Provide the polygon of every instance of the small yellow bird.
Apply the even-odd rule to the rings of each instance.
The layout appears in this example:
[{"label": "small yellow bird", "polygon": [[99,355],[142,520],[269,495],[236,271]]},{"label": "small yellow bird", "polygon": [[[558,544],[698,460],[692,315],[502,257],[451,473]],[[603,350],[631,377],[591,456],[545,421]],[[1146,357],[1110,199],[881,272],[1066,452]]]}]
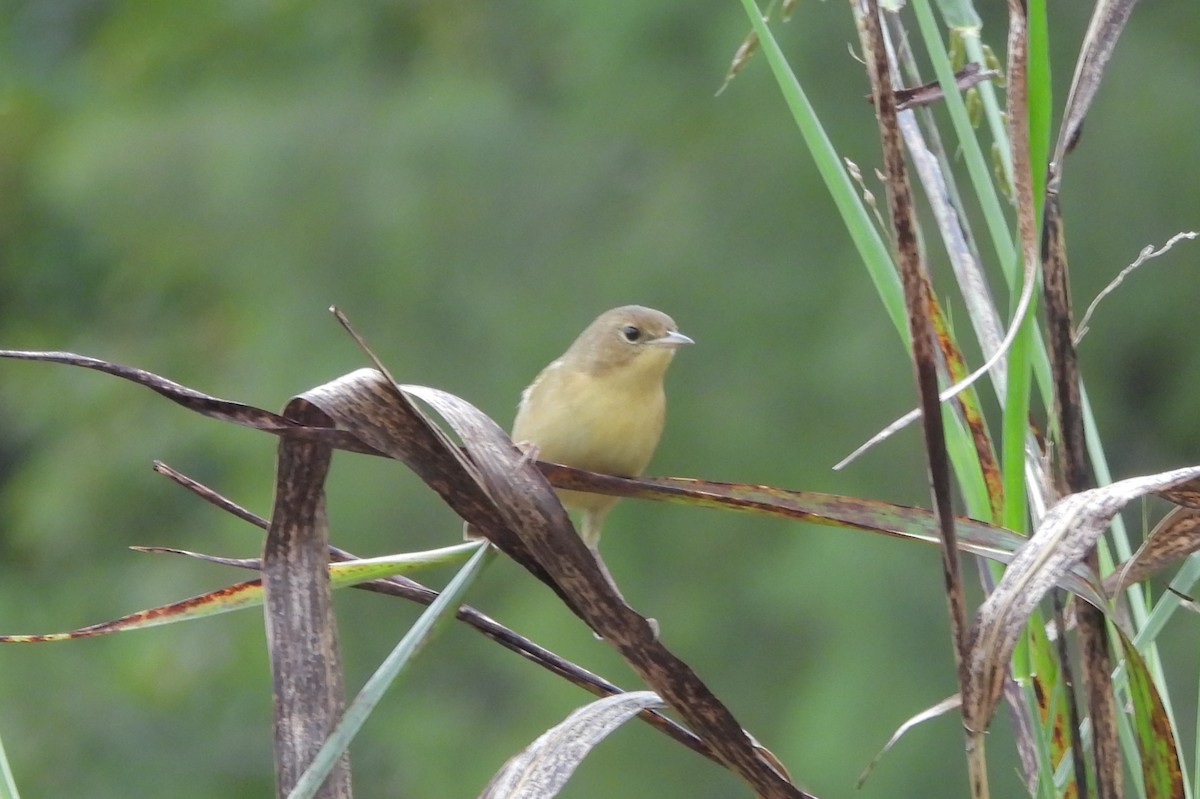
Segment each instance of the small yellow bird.
[{"label": "small yellow bird", "polygon": [[[638,476],[647,467],[661,437],[665,411],[664,376],[677,348],[695,342],[678,331],[675,322],[663,312],[632,304],[607,311],[592,322],[561,357],[549,364],[523,392],[512,431],[512,440],[527,448],[534,458],[582,469],[621,476]],[[596,549],[605,516],[617,501],[617,497],[563,490],[557,494],[568,510],[582,511],[581,539],[591,548]]]}]

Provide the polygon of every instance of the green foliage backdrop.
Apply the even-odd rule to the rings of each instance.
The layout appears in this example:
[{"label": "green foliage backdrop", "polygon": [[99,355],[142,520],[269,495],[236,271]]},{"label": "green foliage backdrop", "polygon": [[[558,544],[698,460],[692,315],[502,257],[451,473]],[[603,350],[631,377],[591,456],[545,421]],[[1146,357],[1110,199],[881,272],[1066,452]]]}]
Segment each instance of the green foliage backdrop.
[{"label": "green foliage backdrop", "polygon": [[[910,430],[840,475],[828,466],[915,401],[910,369],[762,63],[754,62],[720,97],[713,97],[747,24],[738,3],[597,3],[249,2],[167,3],[13,0],[0,9],[0,347],[73,350],[147,368],[202,390],[266,407],[364,363],[324,309],[340,304],[401,380],[439,386],[467,398],[507,425],[521,387],[601,309],[633,301],[666,309],[697,342],[671,368],[669,425],[652,472],[746,481],[928,504],[918,437]],[[936,551],[779,521],[624,502],[609,520],[604,551],[627,596],[810,790],[840,797],[898,722],[955,690]],[[269,511],[274,441],[194,417],[127,383],[44,364],[0,363],[0,633],[63,630],[216,587],[236,577],[219,568],[128,553],[127,544],[162,544],[242,556],[256,553],[261,538],[150,473],[158,457],[261,512]],[[0,650],[0,728],[20,786],[28,796],[266,796],[271,789],[269,681],[260,618],[253,612],[110,639]],[[1198,5],[1180,1],[1137,8],[1075,156],[1067,215],[1076,305],[1082,307],[1144,246],[1200,226]],[[463,629],[451,631],[388,698],[351,751],[361,796],[474,796],[507,757],[587,698]],[[1136,274],[1101,309],[1080,349],[1084,373],[1118,476],[1197,462],[1200,341],[1185,336],[1200,287],[1198,245],[1186,243]],[[400,465],[338,454],[329,493],[334,541],[367,556],[452,542],[459,523]],[[844,4],[804,2],[778,34],[840,150],[870,173],[879,152],[863,70],[847,50],[855,36]],[[731,776],[636,724],[608,740],[581,769],[566,796],[726,796],[743,790]],[[626,667],[522,571],[495,567],[473,603],[521,632],[631,688]],[[915,731],[882,762],[862,796],[961,796],[965,786],[958,719],[952,716]],[[350,689],[365,678],[417,614],[399,602],[348,593],[336,598]],[[1064,92],[1090,8],[1056,3],[1050,20],[1059,91]],[[1195,673],[1194,628],[1166,635],[1163,653]],[[1015,776],[995,768],[997,795],[1021,790]],[[985,25],[985,41],[1002,51],[1005,21]],[[1177,704],[1195,701],[1195,684],[1172,686]]]}]

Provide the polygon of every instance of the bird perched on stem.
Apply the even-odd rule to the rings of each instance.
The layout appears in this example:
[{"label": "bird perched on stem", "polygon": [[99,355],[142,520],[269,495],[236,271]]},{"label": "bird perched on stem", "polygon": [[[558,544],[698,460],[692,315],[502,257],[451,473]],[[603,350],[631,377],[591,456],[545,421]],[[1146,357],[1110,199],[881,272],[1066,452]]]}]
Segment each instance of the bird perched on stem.
[{"label": "bird perched on stem", "polygon": [[[532,457],[582,469],[621,476],[638,476],[647,467],[662,434],[665,411],[664,376],[677,348],[695,342],[678,331],[675,322],[663,312],[632,304],[610,310],[596,318],[561,357],[549,364],[523,392],[512,431],[512,440],[525,447]],[[596,549],[605,516],[617,501],[616,497],[560,489],[558,494],[566,509],[582,512],[581,538],[591,549]]]}]

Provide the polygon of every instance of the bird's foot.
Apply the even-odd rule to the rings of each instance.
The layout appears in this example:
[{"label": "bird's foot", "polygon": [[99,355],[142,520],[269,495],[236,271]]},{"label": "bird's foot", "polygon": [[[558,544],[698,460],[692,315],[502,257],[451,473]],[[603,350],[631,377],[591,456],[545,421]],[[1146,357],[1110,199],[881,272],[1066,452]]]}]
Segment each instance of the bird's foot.
[{"label": "bird's foot", "polygon": [[523,440],[518,442],[514,442],[517,447],[522,453],[518,466],[522,467],[527,464],[538,460],[540,455],[540,449],[536,443],[527,440]]}]

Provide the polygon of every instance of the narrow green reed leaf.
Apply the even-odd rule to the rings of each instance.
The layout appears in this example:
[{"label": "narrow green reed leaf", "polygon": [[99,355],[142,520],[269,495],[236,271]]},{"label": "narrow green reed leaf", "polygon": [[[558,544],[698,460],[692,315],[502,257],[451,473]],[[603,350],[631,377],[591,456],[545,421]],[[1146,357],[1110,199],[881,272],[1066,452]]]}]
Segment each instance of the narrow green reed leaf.
[{"label": "narrow green reed leaf", "polygon": [[1029,417],[1032,371],[1030,352],[1033,342],[1037,300],[1036,294],[1009,351],[1007,365],[1006,396],[1003,407],[1001,446],[1005,504],[1001,525],[1021,533],[1028,529],[1028,511],[1026,487],[1026,471],[1027,443],[1029,439]]},{"label": "narrow green reed leaf", "polygon": [[840,158],[774,36],[754,0],[742,0],[742,4],[759,39],[761,50],[769,65],[786,103],[860,255],[893,323],[901,335],[903,341],[907,342],[907,319],[901,286],[888,245],[880,236],[843,166]]},{"label": "narrow green reed leaf", "polygon": [[1051,143],[1051,120],[1053,112],[1048,26],[1045,0],[1030,0],[1028,7],[1028,64],[1027,68],[1029,139],[1031,163],[1034,167],[1032,174],[1034,200],[1037,219],[1041,218],[1046,186],[1046,175],[1045,166],[1049,163]]}]

